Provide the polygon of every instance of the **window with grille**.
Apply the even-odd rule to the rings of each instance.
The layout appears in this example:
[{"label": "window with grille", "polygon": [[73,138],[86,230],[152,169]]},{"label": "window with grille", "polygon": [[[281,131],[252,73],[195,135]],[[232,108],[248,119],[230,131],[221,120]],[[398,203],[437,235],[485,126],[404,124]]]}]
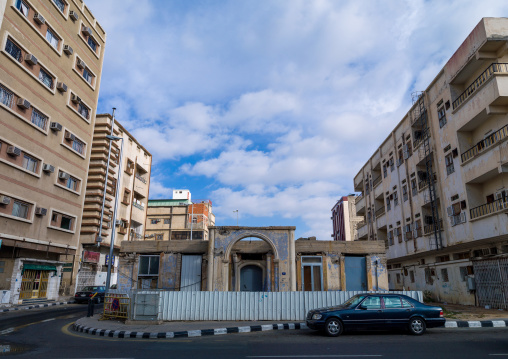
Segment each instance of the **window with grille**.
[{"label": "window with grille", "polygon": [[14,42],[13,43],[9,37],[6,42],[5,49],[5,51],[15,59],[20,62],[22,61],[22,52],[20,48]]},{"label": "window with grille", "polygon": [[53,79],[51,75],[43,69],[41,67],[39,75],[39,80],[45,85],[49,88],[52,89],[53,87]]},{"label": "window with grille", "polygon": [[438,113],[439,125],[441,129],[447,123],[446,116],[445,108],[443,107],[442,107],[438,110]]},{"label": "window with grille", "polygon": [[442,268],[441,271],[441,278],[443,282],[449,282],[448,272],[447,268]]},{"label": "window with grille", "polygon": [[26,219],[28,217],[29,205],[25,203],[18,201],[15,200],[13,204],[12,214],[13,216]]},{"label": "window with grille", "polygon": [[53,2],[61,12],[64,12],[65,7],[65,3],[61,0],[53,0]]},{"label": "window with grille", "polygon": [[38,127],[44,130],[46,130],[47,123],[48,117],[47,117],[35,109],[32,110],[31,122]]},{"label": "window with grille", "polygon": [[12,107],[13,93],[4,88],[5,87],[0,86],[0,103],[10,108]]},{"label": "window with grille", "polygon": [[87,119],[89,119],[89,109],[81,103],[79,103],[78,106],[78,111],[80,114],[82,116]]},{"label": "window with grille", "polygon": [[58,48],[59,39],[58,38],[53,31],[48,28],[46,34],[46,38],[51,45],[56,49]]},{"label": "window with grille", "polygon": [[164,224],[168,224],[169,226],[170,222],[170,219],[164,219]]},{"label": "window with grille", "polygon": [[156,239],[157,240],[163,240],[163,234],[157,234],[155,235]]},{"label": "window with grille", "polygon": [[29,10],[29,6],[23,1],[21,0],[17,0],[15,5],[18,10],[26,17],[28,17]]},{"label": "window with grille", "polygon": [[450,154],[445,157],[445,163],[446,167],[447,175],[453,174],[455,170],[454,169],[453,155],[451,154]]},{"label": "window with grille", "polygon": [[27,170],[35,173],[37,170],[37,168],[38,160],[28,155],[24,154],[22,166],[24,168]]}]

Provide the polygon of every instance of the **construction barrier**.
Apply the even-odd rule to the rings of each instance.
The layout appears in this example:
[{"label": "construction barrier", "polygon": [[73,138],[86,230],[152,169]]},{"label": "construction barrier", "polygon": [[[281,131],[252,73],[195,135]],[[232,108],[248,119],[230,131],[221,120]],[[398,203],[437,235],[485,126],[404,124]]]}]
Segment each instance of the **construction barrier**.
[{"label": "construction barrier", "polygon": [[105,295],[104,302],[104,309],[102,319],[121,319],[125,320],[129,319],[130,301],[128,294],[120,293],[109,293]]}]

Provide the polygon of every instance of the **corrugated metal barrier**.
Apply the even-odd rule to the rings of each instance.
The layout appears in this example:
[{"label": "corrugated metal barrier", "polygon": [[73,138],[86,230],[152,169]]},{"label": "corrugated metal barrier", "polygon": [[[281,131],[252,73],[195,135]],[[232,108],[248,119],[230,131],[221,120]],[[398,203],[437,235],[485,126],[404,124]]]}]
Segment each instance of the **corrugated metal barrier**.
[{"label": "corrugated metal barrier", "polygon": [[[245,320],[255,321],[262,320],[270,320],[279,321],[283,320],[292,321],[305,320],[306,313],[311,309],[341,304],[354,295],[367,292],[348,291],[308,292],[211,292],[197,291],[191,292],[159,291],[160,298],[159,302],[161,310],[159,320],[168,321],[186,320],[197,321],[220,320],[228,321]],[[393,293],[404,294],[423,302],[423,295],[421,291],[402,291]],[[144,290],[138,290],[131,293],[131,298],[137,298],[136,294],[144,294]],[[373,293],[388,293],[386,292],[369,292]],[[155,291],[145,291],[150,294]]]}]

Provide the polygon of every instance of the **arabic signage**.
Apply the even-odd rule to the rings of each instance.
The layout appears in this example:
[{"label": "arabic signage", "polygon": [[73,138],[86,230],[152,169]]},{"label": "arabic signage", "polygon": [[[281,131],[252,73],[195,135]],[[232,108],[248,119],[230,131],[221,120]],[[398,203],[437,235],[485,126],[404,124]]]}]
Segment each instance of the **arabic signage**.
[{"label": "arabic signage", "polygon": [[95,263],[99,263],[100,258],[100,254],[99,252],[85,251],[84,250],[83,260],[84,262]]}]

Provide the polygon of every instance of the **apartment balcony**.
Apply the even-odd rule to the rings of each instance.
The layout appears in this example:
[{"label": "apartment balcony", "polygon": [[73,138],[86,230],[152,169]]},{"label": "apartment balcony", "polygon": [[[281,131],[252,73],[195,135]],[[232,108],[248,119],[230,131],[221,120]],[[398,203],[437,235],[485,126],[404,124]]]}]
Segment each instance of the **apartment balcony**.
[{"label": "apartment balcony", "polygon": [[147,179],[139,174],[137,173],[136,172],[135,177],[136,179],[142,183],[146,185],[147,183]]},{"label": "apartment balcony", "polygon": [[[434,234],[434,224],[428,224],[424,226],[423,231],[424,235],[426,236]],[[443,231],[444,229],[443,225],[443,221],[441,218],[437,224],[436,224],[438,232],[439,231]]]},{"label": "apartment balcony", "polygon": [[355,200],[356,212],[357,215],[361,215],[365,214],[365,198],[362,193],[362,195],[358,197],[357,196]]},{"label": "apartment balcony", "polygon": [[[426,178],[419,181],[418,184],[419,191],[422,191],[428,188],[430,182],[429,178]],[[437,175],[434,171],[432,178],[433,183],[436,183],[437,179]]]},{"label": "apartment balcony", "polygon": [[382,176],[380,175],[374,179],[373,182],[373,187],[376,188],[376,186],[380,184],[382,181]]},{"label": "apartment balcony", "polygon": [[[506,137],[493,142],[489,140],[478,146],[469,153],[464,155],[464,157],[471,156],[466,162],[462,164],[463,179],[466,184],[484,183],[507,171],[508,159],[508,143],[505,129],[504,136]],[[486,140],[491,137],[490,135]]]},{"label": "apartment balcony", "polygon": [[508,213],[508,196],[494,201],[493,202],[484,204],[474,208],[470,209],[470,219],[471,221],[479,219],[485,217],[501,213]]},{"label": "apartment balcony", "polygon": [[463,164],[472,159],[479,156],[483,153],[488,151],[508,138],[508,124],[499,130],[490,135],[467,150],[461,154],[461,161]]},{"label": "apartment balcony", "polygon": [[368,235],[368,227],[366,221],[362,221],[357,223],[357,235],[358,239],[367,239]]},{"label": "apartment balcony", "polygon": [[457,97],[453,104],[454,121],[459,129],[459,131],[469,131],[481,125],[480,117],[484,114],[495,113],[499,111],[505,111],[504,107],[508,105],[508,64],[493,63]]},{"label": "apartment balcony", "polygon": [[385,208],[384,206],[375,211],[376,219],[376,228],[379,229],[386,228],[387,224],[386,213]]}]

